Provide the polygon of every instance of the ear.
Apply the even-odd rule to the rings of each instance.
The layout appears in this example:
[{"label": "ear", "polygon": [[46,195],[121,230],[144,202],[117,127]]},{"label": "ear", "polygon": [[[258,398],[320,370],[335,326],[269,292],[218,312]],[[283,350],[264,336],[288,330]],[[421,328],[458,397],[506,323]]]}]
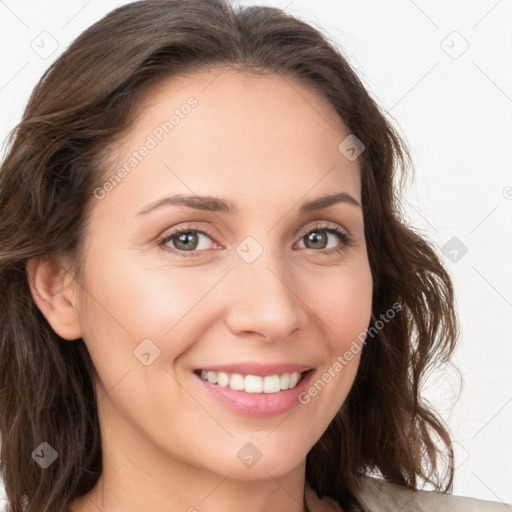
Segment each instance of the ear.
[{"label": "ear", "polygon": [[76,291],[78,284],[68,269],[71,268],[68,262],[62,260],[52,261],[47,259],[33,258],[26,263],[26,270],[31,292],[35,302],[55,332],[61,337],[68,340],[74,340],[83,336],[77,308]]}]

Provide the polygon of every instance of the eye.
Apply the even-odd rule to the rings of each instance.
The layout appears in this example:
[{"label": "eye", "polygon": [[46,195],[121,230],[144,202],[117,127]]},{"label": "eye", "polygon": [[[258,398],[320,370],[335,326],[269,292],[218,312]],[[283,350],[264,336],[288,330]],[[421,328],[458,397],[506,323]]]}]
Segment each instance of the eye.
[{"label": "eye", "polygon": [[[305,241],[306,248],[328,255],[344,251],[353,244],[354,240],[347,232],[335,224],[323,225],[317,225],[308,227],[305,232],[302,233],[300,242]],[[338,245],[334,241],[334,246],[326,247],[329,243],[329,234],[332,240],[338,238],[342,243]]]},{"label": "eye", "polygon": [[[202,231],[191,226],[177,229],[166,235],[158,241],[158,245],[163,247],[166,250],[173,253],[178,253],[186,257],[189,256],[198,256],[192,252],[194,252],[208,249],[208,243],[203,239],[210,239],[211,241],[212,236],[206,232]],[[187,252],[192,254],[186,254]]]},{"label": "eye", "polygon": [[[216,250],[222,247],[212,240],[213,236],[206,231],[200,230],[194,226],[186,226],[165,234],[157,241],[157,245],[167,251],[185,257],[190,257],[201,256],[200,252],[204,250],[208,250],[208,239],[214,245],[213,249]],[[299,243],[305,240],[306,244],[305,248],[315,252],[327,255],[344,251],[353,243],[353,238],[344,230],[335,224],[323,225],[318,224],[309,227],[301,233]],[[334,246],[329,247],[329,239],[334,240]],[[340,241],[336,245],[336,238]]]}]

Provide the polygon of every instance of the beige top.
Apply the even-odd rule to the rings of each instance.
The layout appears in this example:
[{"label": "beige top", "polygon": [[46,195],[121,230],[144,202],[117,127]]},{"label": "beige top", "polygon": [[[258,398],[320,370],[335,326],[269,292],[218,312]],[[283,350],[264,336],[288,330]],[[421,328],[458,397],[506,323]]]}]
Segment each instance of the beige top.
[{"label": "beige top", "polygon": [[[512,505],[496,502],[456,496],[433,491],[415,491],[378,479],[364,476],[361,480],[363,491],[361,500],[370,512],[497,512],[512,512]],[[315,491],[306,484],[305,498],[310,512],[343,512],[339,505],[333,499],[326,497],[319,499]]]}]

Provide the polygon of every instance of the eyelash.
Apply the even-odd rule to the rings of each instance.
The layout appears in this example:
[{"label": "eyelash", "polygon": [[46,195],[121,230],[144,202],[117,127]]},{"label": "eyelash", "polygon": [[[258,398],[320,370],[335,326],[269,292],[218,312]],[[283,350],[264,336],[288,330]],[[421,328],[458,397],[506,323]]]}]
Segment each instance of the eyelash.
[{"label": "eyelash", "polygon": [[[323,225],[317,224],[309,227],[299,235],[299,241],[311,232],[320,231],[337,235],[341,241],[341,245],[335,248],[320,250],[308,249],[314,252],[324,255],[329,255],[346,251],[354,243],[354,239],[345,231],[334,224]],[[201,256],[201,251],[194,250],[190,252],[173,249],[166,245],[170,241],[174,238],[187,233],[197,233],[205,235],[215,241],[213,235],[206,230],[200,229],[192,225],[185,227],[176,229],[170,233],[166,233],[157,240],[157,245],[167,252],[177,254],[184,257],[196,257]]]}]

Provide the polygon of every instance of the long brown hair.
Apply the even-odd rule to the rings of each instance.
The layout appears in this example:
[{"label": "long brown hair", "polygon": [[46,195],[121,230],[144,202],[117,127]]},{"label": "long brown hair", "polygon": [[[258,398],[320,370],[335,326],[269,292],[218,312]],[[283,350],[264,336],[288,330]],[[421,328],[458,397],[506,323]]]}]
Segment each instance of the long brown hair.
[{"label": "long brown hair", "polygon": [[[5,158],[0,171],[0,401],[1,467],[10,511],[63,512],[73,499],[93,489],[102,471],[102,448],[93,376],[94,368],[83,340],[65,341],[54,332],[33,301],[25,268],[28,259],[72,255],[75,280],[81,277],[84,240],[95,187],[104,182],[108,167],[105,155],[115,140],[129,129],[139,104],[150,87],[171,76],[223,66],[277,74],[309,85],[327,99],[348,128],[366,147],[360,157],[363,211],[369,260],[374,283],[372,313],[373,336],[367,340],[354,386],[340,411],[306,458],[306,479],[319,496],[331,496],[347,509],[361,510],[359,476],[376,472],[389,481],[414,489],[428,481],[438,490],[450,491],[453,479],[453,454],[445,425],[419,394],[427,370],[450,358],[458,335],[452,282],[431,244],[406,224],[400,211],[399,196],[410,161],[401,139],[360,82],[338,48],[313,27],[276,8],[232,6],[227,0],[150,0],[131,3],[114,10],[81,34],[45,73],[33,91],[20,123],[10,132]],[[58,462],[44,469],[34,461],[33,451],[45,441],[58,453]],[[376,329],[379,317],[395,303],[401,306],[392,319]],[[449,453],[448,463],[441,468],[442,453]]]}]

